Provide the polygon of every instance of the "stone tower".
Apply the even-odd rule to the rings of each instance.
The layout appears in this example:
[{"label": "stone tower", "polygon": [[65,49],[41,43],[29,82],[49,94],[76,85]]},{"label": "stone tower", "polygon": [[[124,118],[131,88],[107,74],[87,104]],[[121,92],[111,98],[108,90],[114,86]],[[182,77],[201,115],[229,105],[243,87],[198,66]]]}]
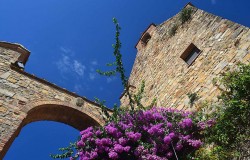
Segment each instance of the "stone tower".
[{"label": "stone tower", "polygon": [[[188,3],[181,12],[159,25],[152,24],[144,31],[135,47],[138,51],[136,57],[129,79],[130,88],[133,92],[137,86],[137,89],[143,80],[145,81],[145,97],[142,101],[146,104],[150,103],[154,97],[157,98],[157,106],[172,107],[176,107],[179,109],[190,109],[188,93],[196,93],[200,98],[197,102],[205,100],[214,101],[218,101],[217,97],[219,90],[213,84],[213,79],[217,77],[222,73],[228,70],[235,68],[237,63],[250,63],[250,30],[249,28],[220,17],[213,15],[195,7],[192,4]],[[120,99],[122,107],[128,105],[128,97],[122,95]],[[185,21],[185,12],[186,14],[186,21],[183,22],[183,17]]]},{"label": "stone tower", "polygon": [[23,126],[34,121],[45,120],[58,121],[69,125],[79,130],[84,129],[89,126],[103,125],[104,122],[100,114],[101,113],[101,109],[99,105],[85,98],[57,86],[43,79],[41,79],[24,71],[24,66],[28,59],[30,52],[22,46],[18,44],[4,42],[0,42],[0,159],[2,159],[15,138],[19,133]]}]

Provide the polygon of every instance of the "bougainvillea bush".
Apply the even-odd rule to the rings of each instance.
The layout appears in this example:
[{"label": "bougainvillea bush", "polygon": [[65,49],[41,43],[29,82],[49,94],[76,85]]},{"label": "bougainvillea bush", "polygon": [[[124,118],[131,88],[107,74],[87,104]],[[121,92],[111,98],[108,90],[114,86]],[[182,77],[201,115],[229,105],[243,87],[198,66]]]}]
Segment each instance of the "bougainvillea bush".
[{"label": "bougainvillea bush", "polygon": [[80,132],[81,136],[77,144],[77,152],[75,156],[70,158],[73,159],[79,158],[81,160],[103,160],[108,159],[131,160],[163,160],[180,159],[184,159],[191,153],[196,150],[202,145],[200,131],[213,125],[214,121],[211,120],[206,122],[197,122],[194,118],[194,114],[173,109],[161,108],[153,108],[145,111],[140,110],[136,111],[119,112],[117,119],[108,123],[105,126],[96,128],[90,127]]}]

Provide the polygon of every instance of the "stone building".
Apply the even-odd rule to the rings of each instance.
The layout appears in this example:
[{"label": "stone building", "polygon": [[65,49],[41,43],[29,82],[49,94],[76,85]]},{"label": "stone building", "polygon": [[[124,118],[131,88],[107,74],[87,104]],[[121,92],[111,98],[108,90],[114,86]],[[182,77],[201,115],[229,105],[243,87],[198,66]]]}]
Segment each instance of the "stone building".
[{"label": "stone building", "polygon": [[[235,68],[238,62],[246,63],[250,63],[250,29],[228,20],[208,13],[195,7],[189,3],[184,7],[182,11],[173,17],[159,25],[151,24],[144,32],[136,45],[138,51],[131,74],[129,79],[130,89],[134,91],[136,87],[138,88],[143,79],[146,83],[144,103],[149,104],[154,97],[157,98],[157,106],[169,106],[176,107],[180,109],[188,109],[189,103],[188,93],[198,93],[201,102],[203,99],[217,101],[217,96],[220,92],[213,84],[213,79],[225,71],[229,69]],[[57,86],[43,79],[37,77],[28,73],[23,70],[25,64],[28,59],[30,52],[22,46],[18,44],[4,42],[0,42],[0,159],[2,159],[10,146],[24,125],[39,120],[51,120],[66,123],[80,130],[93,125],[103,125],[104,123],[100,114],[101,110],[99,105],[85,98]],[[121,95],[121,106],[125,106],[129,103],[126,95]]]},{"label": "stone building", "polygon": [[53,84],[28,73],[23,70],[25,64],[28,59],[30,52],[22,46],[18,44],[4,42],[0,42],[0,159],[2,159],[10,146],[19,133],[23,126],[34,121],[45,120],[58,121],[69,125],[79,130],[85,129],[86,127],[104,124],[101,114],[101,109],[98,104],[76,94],[68,91]]},{"label": "stone building", "polygon": [[[135,47],[138,50],[132,71],[129,78],[130,90],[135,91],[140,85],[143,80],[145,81],[145,96],[142,100],[146,105],[150,103],[153,98],[157,98],[157,106],[172,107],[176,107],[179,109],[190,109],[188,93],[196,93],[199,98],[197,103],[201,102],[205,100],[212,101],[218,101],[217,96],[219,92],[218,88],[213,85],[213,79],[217,77],[222,73],[230,69],[234,69],[237,63],[250,63],[250,30],[249,28],[233,22],[224,18],[213,15],[195,7],[189,3],[178,14],[159,25],[151,24],[143,33]],[[120,99],[122,106],[128,106],[128,96],[122,95]]]}]

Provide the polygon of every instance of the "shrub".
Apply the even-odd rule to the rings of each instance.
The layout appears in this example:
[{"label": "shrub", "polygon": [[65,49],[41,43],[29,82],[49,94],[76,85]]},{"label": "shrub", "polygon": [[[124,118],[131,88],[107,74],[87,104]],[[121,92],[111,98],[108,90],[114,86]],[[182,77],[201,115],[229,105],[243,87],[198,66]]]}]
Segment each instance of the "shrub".
[{"label": "shrub", "polygon": [[185,112],[174,109],[158,108],[154,108],[144,111],[140,110],[134,111],[120,112],[114,120],[108,123],[103,127],[98,127],[96,128],[90,127],[85,130],[81,131],[81,136],[77,144],[77,152],[76,156],[71,158],[72,159],[79,157],[80,160],[88,160],[92,159],[96,160],[109,159],[134,160],[141,159],[168,160],[179,158],[184,159],[191,153],[201,147],[202,143],[200,139],[201,138],[200,131],[206,128],[211,127],[214,122],[198,122],[194,119],[195,115],[189,112]]},{"label": "shrub", "polygon": [[[216,118],[216,124],[211,128],[205,131],[206,135],[207,144],[213,144],[211,150],[206,156],[210,155],[210,157],[218,157],[222,160],[231,159],[238,156],[243,156],[245,149],[243,149],[246,145],[246,141],[249,141],[250,137],[250,123],[249,119],[250,115],[250,64],[246,65],[240,64],[236,70],[229,72],[225,73],[216,83],[220,86],[222,93],[220,97],[222,103],[217,108],[217,112],[210,115]],[[204,155],[198,154],[200,156]]]},{"label": "shrub", "polygon": [[180,12],[179,19],[182,24],[189,20],[191,17],[192,12],[193,12],[192,8],[185,8]]},{"label": "shrub", "polygon": [[178,30],[178,26],[175,24],[170,28],[169,33],[170,38],[171,37],[175,35],[176,33],[177,28]]},{"label": "shrub", "polygon": [[237,148],[240,142],[249,136],[250,128],[250,123],[249,119],[250,115],[250,64],[248,65],[240,65],[238,69],[232,72],[226,73],[220,81],[225,88],[222,92],[221,98],[223,102],[222,108],[224,108],[221,113],[218,119],[218,122],[212,130],[211,142],[212,140],[217,144],[224,147],[228,149],[232,149]]}]

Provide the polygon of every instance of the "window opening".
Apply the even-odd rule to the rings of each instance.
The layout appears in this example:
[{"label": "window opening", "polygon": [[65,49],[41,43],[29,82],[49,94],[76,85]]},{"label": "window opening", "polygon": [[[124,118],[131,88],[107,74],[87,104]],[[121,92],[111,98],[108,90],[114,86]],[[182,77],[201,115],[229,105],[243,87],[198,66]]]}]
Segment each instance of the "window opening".
[{"label": "window opening", "polygon": [[184,51],[180,58],[181,58],[189,65],[191,65],[199,55],[201,51],[192,43],[191,43],[188,48]]}]

